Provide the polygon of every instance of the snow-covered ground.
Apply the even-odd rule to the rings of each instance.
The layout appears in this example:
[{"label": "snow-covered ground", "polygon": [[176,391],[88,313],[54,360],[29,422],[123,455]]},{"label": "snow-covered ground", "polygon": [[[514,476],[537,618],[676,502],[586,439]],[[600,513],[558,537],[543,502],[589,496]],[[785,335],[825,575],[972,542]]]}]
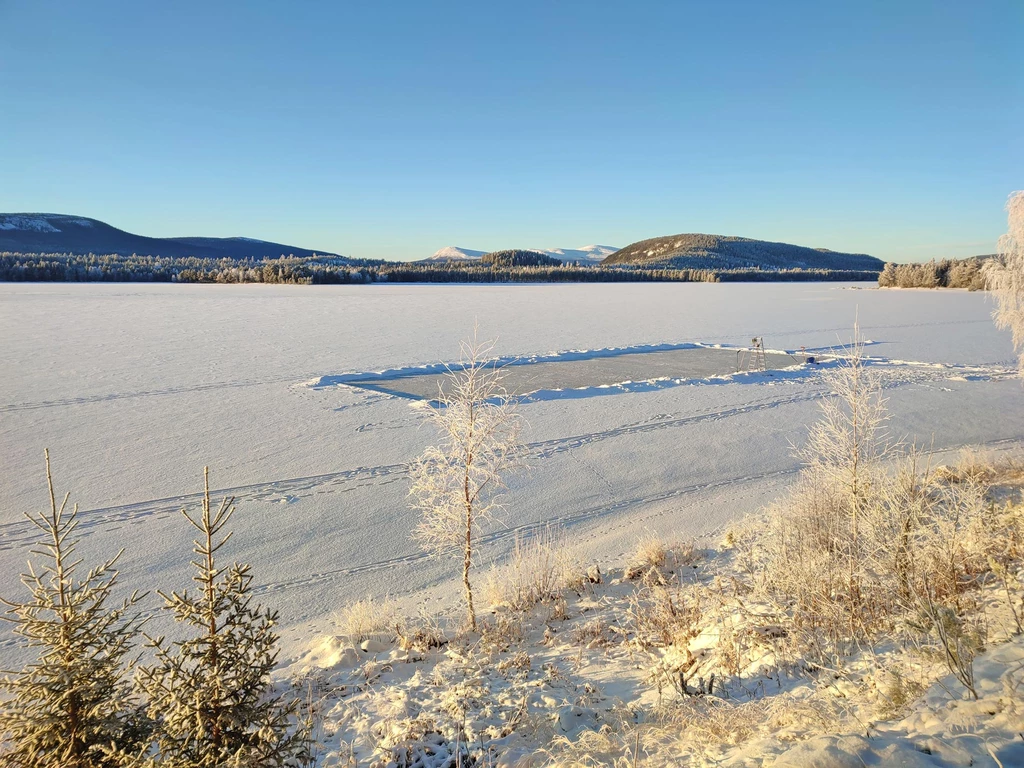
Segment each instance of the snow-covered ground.
[{"label": "snow-covered ground", "polygon": [[[1024,764],[1024,645],[1007,596],[995,582],[969,594],[983,618],[986,650],[973,661],[975,700],[945,664],[932,637],[904,632],[898,643],[884,636],[828,667],[806,662],[785,639],[794,627],[774,605],[757,602],[740,551],[748,551],[760,528],[748,520],[733,531],[739,538],[707,549],[645,541],[643,553],[661,552],[661,566],[632,556],[630,566],[584,578],[571,541],[549,539],[507,568],[489,573],[481,593],[495,602],[479,633],[455,634],[450,627],[419,634],[386,604],[312,641],[308,653],[277,674],[282,685],[300,680],[322,718],[317,734],[322,767],[384,766],[407,751],[420,759],[397,764],[445,768],[459,749],[482,764],[508,768],[621,766],[827,768],[870,766],[1002,768]],[[536,604],[522,602],[524,586],[555,588]],[[677,670],[686,669],[686,695],[678,687]],[[1020,589],[1013,589],[1012,605],[1021,603]],[[710,679],[713,695],[698,694]]]},{"label": "snow-covered ground", "polygon": [[[761,335],[769,349],[819,348],[847,340],[856,318],[886,378],[894,430],[937,452],[980,443],[1000,449],[1024,440],[1024,387],[1009,376],[1013,355],[1008,334],[993,329],[987,296],[956,291],[878,291],[865,284],[651,284],[337,287],[2,284],[0,288],[0,596],[16,596],[32,536],[21,512],[47,503],[41,452],[50,447],[58,490],[71,490],[81,509],[82,555],[89,557],[127,548],[122,564],[125,579],[141,589],[184,587],[191,536],[177,509],[197,501],[206,463],[217,495],[234,494],[239,506],[229,556],[254,563],[261,598],[280,610],[288,653],[298,653],[343,604],[365,595],[393,595],[410,609],[451,601],[451,566],[425,557],[409,535],[416,518],[407,505],[404,468],[434,437],[411,401],[350,387],[312,385],[348,374],[456,361],[459,343],[478,320],[482,337],[498,337],[495,354],[511,356],[683,342],[742,345]],[[823,390],[814,370],[789,375],[626,386],[525,403],[529,470],[514,480],[506,500],[508,526],[494,528],[481,551],[482,566],[506,555],[517,532],[558,522],[593,562],[620,562],[646,531],[696,536],[761,507],[789,485],[798,467],[790,446],[801,442]],[[24,659],[5,634],[0,639],[0,666],[11,667]]]}]

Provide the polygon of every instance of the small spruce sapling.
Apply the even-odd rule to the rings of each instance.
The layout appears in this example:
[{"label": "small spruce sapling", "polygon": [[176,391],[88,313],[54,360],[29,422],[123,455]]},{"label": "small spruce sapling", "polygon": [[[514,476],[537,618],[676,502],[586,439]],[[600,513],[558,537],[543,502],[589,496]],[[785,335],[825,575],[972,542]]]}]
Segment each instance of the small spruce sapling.
[{"label": "small spruce sapling", "polygon": [[215,511],[211,508],[208,473],[205,469],[202,511],[196,518],[183,509],[182,513],[200,535],[193,543],[196,593],[159,593],[177,621],[190,627],[195,634],[188,639],[168,644],[161,638],[151,640],[157,663],[140,669],[139,682],[148,699],[150,712],[156,722],[155,741],[158,766],[170,768],[219,768],[224,767],[281,768],[300,765],[307,760],[310,746],[307,733],[297,721],[298,702],[274,695],[269,676],[277,660],[277,636],[273,630],[278,614],[252,603],[250,567],[236,563],[225,571],[217,566],[215,556],[233,535],[224,531],[234,512],[233,498],[226,498]]},{"label": "small spruce sapling", "polygon": [[493,349],[493,342],[478,342],[474,336],[473,342],[463,342],[461,365],[447,375],[431,418],[440,433],[439,443],[424,452],[411,469],[413,505],[421,512],[421,521],[415,534],[425,547],[438,553],[459,552],[462,556],[462,576],[469,625],[475,631],[477,626],[470,572],[481,523],[493,517],[500,508],[499,492],[504,488],[503,478],[516,465],[519,452],[519,422],[514,401],[503,388],[501,368],[485,359]]},{"label": "small spruce sapling", "polygon": [[143,707],[132,698],[130,672],[135,660],[129,657],[142,622],[134,607],[142,595],[134,593],[114,607],[109,606],[119,578],[115,565],[121,553],[87,572],[83,579],[76,576],[82,561],[75,558],[78,505],[68,511],[69,493],[57,504],[47,450],[45,454],[50,510],[25,516],[40,531],[42,539],[31,552],[40,559],[37,565],[31,561],[21,579],[32,595],[26,603],[0,599],[7,609],[2,618],[10,623],[25,647],[38,651],[37,659],[19,672],[7,672],[0,680],[0,732],[2,736],[0,755],[4,765],[13,768],[112,768],[122,763],[114,753],[140,750],[148,733]]}]

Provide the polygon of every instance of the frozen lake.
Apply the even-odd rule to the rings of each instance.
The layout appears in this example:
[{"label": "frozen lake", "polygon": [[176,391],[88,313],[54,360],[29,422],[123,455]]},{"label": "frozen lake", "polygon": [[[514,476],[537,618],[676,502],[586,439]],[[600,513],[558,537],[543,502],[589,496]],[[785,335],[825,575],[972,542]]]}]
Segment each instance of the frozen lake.
[{"label": "frozen lake", "polygon": [[[505,555],[516,534],[553,523],[566,528],[590,560],[617,561],[647,530],[687,536],[705,534],[775,498],[798,470],[791,446],[800,443],[824,393],[817,373],[808,367],[784,375],[729,378],[736,352],[726,351],[707,370],[644,354],[605,355],[595,369],[591,350],[628,350],[646,345],[743,345],[762,335],[769,350],[823,349],[847,340],[856,317],[886,378],[894,430],[938,452],[981,443],[1000,451],[1024,439],[1024,387],[1008,375],[1014,360],[1008,334],[993,329],[987,297],[964,292],[879,291],[866,284],[703,284],[292,286],[0,284],[0,595],[15,598],[32,537],[21,512],[47,504],[42,452],[50,447],[58,491],[70,490],[81,507],[82,556],[92,557],[127,548],[122,564],[126,579],[142,589],[185,587],[191,535],[177,509],[197,502],[206,463],[217,495],[230,492],[239,500],[230,556],[253,563],[263,598],[279,609],[290,639],[330,628],[330,618],[342,603],[364,595],[390,593],[414,605],[443,605],[451,596],[449,563],[426,559],[410,536],[416,515],[407,506],[405,467],[433,438],[422,409],[409,399],[342,383],[354,375],[456,362],[459,344],[479,321],[481,338],[497,337],[496,355],[540,357],[523,375],[545,370],[542,388],[567,390],[523,404],[530,467],[510,484],[506,524],[493,529],[480,553],[483,566]],[[0,636],[0,667],[21,656]],[[562,362],[542,362],[554,352]]]}]

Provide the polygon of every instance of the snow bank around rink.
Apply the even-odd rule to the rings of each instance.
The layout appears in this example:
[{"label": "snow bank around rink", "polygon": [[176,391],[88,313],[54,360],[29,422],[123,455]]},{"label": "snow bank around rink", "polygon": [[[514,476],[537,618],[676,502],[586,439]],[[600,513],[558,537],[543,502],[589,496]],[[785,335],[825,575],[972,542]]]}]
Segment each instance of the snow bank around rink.
[{"label": "snow bank around rink", "polygon": [[[517,393],[516,400],[526,402],[586,398],[616,394],[648,392],[683,385],[711,385],[732,383],[763,384],[805,379],[840,365],[846,352],[842,347],[821,347],[801,350],[765,349],[765,354],[792,357],[792,365],[761,371],[744,370],[703,377],[687,377],[661,376],[636,380],[628,380],[571,388],[543,388]],[[516,356],[498,356],[484,361],[485,365],[499,368],[547,363],[597,360],[637,354],[701,349],[743,352],[750,348],[720,343],[684,342],[634,345],[593,349],[551,351],[547,353]],[[901,360],[869,355],[864,358],[867,365],[885,369],[886,377],[896,382],[911,381],[930,370],[943,378],[966,381],[982,381],[1012,376],[1013,372],[1005,367],[983,366]],[[374,370],[322,375],[303,383],[309,389],[323,389],[340,386],[359,386],[422,376],[439,376],[464,370],[468,364],[460,360]],[[867,339],[863,346],[870,347],[877,343]],[[423,404],[418,398],[414,406]]]},{"label": "snow bank around rink", "polygon": [[[500,356],[488,359],[486,365],[500,367],[516,365],[527,365],[546,362],[577,361],[649,352],[658,352],[700,348],[719,349],[742,349],[729,345],[686,343],[641,344],[629,346],[594,349],[554,351],[546,353],[515,356]],[[453,372],[466,369],[467,363],[457,361],[390,368],[376,371],[352,372],[333,375],[323,375],[306,383],[308,387],[320,388],[355,382],[371,383],[376,379],[386,379]]]}]

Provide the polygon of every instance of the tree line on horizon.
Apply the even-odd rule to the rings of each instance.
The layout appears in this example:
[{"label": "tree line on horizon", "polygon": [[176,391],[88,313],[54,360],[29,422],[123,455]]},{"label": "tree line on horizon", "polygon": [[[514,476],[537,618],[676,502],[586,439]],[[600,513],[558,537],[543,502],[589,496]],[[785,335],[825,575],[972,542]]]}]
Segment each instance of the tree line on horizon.
[{"label": "tree line on horizon", "polygon": [[878,279],[879,287],[918,288],[960,288],[972,291],[987,290],[986,279],[984,273],[984,263],[991,257],[979,256],[962,259],[951,259],[933,260],[923,263],[910,263],[906,264],[886,263]]},{"label": "tree line on horizon", "polygon": [[389,283],[645,282],[791,282],[814,281],[871,281],[877,279],[878,272],[858,270],[736,268],[732,269],[700,269],[589,265],[559,262],[549,257],[531,258],[528,252],[507,251],[486,262],[395,263],[379,260],[314,257],[283,257],[275,259],[214,259],[107,254],[0,253],[0,282],[139,282],[303,284],[307,285]]}]

